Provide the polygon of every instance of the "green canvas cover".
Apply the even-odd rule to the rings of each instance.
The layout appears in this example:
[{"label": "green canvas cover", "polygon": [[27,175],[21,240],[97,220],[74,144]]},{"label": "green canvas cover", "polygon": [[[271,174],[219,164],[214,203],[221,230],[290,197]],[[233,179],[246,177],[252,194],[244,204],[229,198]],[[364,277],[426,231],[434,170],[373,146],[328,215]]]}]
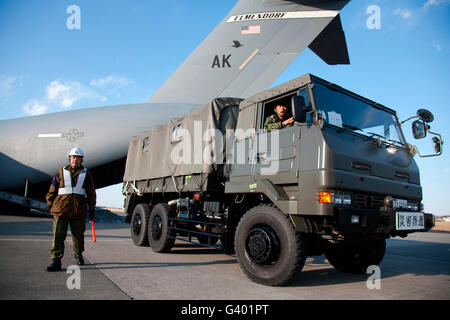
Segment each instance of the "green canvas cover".
[{"label": "green canvas cover", "polygon": [[181,176],[193,174],[215,172],[225,160],[225,146],[226,130],[234,130],[236,126],[240,103],[243,99],[231,98],[216,98],[203,107],[189,111],[184,117],[171,119],[165,124],[158,126],[135,137],[130,141],[124,177],[124,181],[135,181],[175,176]]}]

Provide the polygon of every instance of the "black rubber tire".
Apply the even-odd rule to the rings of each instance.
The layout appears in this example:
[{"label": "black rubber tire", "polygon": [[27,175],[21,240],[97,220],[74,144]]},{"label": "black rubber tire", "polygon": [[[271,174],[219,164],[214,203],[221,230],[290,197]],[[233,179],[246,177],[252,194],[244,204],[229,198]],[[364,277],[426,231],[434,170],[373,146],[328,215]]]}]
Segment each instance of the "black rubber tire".
[{"label": "black rubber tire", "polygon": [[304,266],[307,254],[304,240],[302,234],[296,232],[294,226],[287,215],[284,214],[275,207],[270,205],[260,205],[249,210],[241,219],[238,225],[235,236],[235,244],[236,256],[241,269],[248,278],[257,283],[273,286],[280,286],[290,281],[298,275]]},{"label": "black rubber tire", "polygon": [[148,226],[151,210],[150,206],[145,203],[140,203],[134,208],[131,219],[131,225],[130,229],[131,231],[131,235],[133,242],[136,246],[149,246],[148,235]]},{"label": "black rubber tire", "polygon": [[158,253],[169,252],[173,246],[175,241],[175,232],[169,229],[169,222],[168,218],[171,217],[172,213],[170,206],[164,203],[158,203],[153,209],[150,215],[148,231],[148,237],[150,245],[153,251]]},{"label": "black rubber tire", "polygon": [[338,270],[345,273],[362,274],[366,273],[367,269],[370,265],[379,265],[384,257],[386,246],[385,238],[381,240],[375,240],[359,242],[346,242],[335,245],[331,245],[325,250],[325,255],[329,262]]}]

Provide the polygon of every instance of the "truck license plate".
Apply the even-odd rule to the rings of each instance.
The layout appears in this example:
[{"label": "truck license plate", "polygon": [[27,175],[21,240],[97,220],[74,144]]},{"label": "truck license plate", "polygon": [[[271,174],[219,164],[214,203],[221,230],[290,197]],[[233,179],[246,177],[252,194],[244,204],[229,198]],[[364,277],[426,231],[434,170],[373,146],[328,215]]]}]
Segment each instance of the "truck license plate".
[{"label": "truck license plate", "polygon": [[399,230],[417,230],[424,229],[424,214],[419,212],[397,212],[396,215],[396,229]]}]

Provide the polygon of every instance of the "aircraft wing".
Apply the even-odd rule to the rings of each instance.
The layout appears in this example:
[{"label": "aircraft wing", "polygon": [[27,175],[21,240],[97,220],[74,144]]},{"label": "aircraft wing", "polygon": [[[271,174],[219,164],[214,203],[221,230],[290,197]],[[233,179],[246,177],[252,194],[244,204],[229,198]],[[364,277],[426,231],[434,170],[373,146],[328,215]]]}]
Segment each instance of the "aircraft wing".
[{"label": "aircraft wing", "polygon": [[326,62],[330,64],[348,64],[349,62],[345,38],[338,12],[350,1],[291,0],[240,0],[224,19],[149,100],[149,102],[183,102],[201,104],[206,103],[216,97],[237,97],[246,98],[268,88],[300,53],[308,47]]}]

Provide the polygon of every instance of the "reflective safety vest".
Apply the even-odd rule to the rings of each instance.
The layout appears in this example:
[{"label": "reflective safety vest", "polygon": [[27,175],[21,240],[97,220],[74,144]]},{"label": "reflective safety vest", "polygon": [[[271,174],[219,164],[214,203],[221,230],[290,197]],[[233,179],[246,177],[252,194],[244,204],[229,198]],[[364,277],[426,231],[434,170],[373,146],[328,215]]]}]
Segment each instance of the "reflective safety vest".
[{"label": "reflective safety vest", "polygon": [[77,194],[86,196],[86,190],[82,187],[86,176],[87,169],[85,167],[83,171],[79,174],[77,183],[75,187],[72,187],[72,182],[71,175],[69,171],[65,169],[61,170],[63,171],[63,178],[64,186],[63,188],[59,188],[58,193],[58,195],[64,195]]}]

